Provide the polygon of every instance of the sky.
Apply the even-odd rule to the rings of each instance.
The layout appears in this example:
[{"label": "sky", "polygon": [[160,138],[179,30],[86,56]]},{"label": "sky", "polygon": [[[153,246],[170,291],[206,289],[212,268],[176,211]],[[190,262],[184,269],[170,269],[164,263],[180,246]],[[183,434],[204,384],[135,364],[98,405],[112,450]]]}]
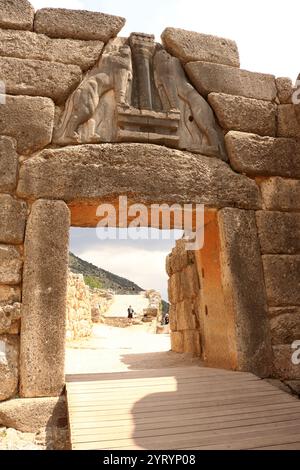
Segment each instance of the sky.
[{"label": "sky", "polygon": [[[298,47],[298,38],[300,11],[300,3],[295,0],[252,0],[247,2],[239,0],[111,0],[30,0],[35,8],[52,7],[91,10],[125,17],[127,22],[120,34],[125,37],[134,31],[155,34],[157,42],[163,30],[169,26],[225,37],[236,41],[240,52],[241,67],[247,70],[289,77],[295,81],[300,70]],[[167,276],[165,272],[165,258],[174,245],[174,238],[168,241],[98,240],[94,230],[82,229],[72,229],[70,247],[73,252],[84,259],[98,266],[125,277],[135,282],[144,288],[153,288],[161,291],[165,299],[167,295]],[[175,237],[179,238],[182,234],[176,233]]]}]

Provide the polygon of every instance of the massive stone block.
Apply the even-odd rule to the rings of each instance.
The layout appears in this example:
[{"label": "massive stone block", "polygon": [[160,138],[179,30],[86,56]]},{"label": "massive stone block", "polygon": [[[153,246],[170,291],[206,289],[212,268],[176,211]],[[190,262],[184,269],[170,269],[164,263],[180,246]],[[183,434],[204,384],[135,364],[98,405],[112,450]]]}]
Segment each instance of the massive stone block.
[{"label": "massive stone block", "polygon": [[[18,389],[19,367],[19,338],[17,337],[6,335],[2,335],[4,336],[0,336],[0,374],[1,378],[0,385],[0,401],[6,400],[16,395]],[[0,403],[0,409],[2,406]]]},{"label": "massive stone block", "polygon": [[5,57],[13,57],[21,59],[30,59],[67,64],[71,64],[79,66],[85,71],[94,66],[100,55],[105,44],[101,41],[87,41],[64,39],[52,39],[44,35],[26,31],[0,30],[0,56]]},{"label": "massive stone block", "polygon": [[21,281],[22,259],[19,250],[13,246],[6,245],[0,244],[0,284],[15,285],[20,283]]},{"label": "massive stone block", "polygon": [[171,349],[173,352],[182,353],[184,352],[184,342],[183,333],[184,332],[180,331],[175,332],[175,331],[171,333]]},{"label": "massive stone block", "polygon": [[176,272],[169,278],[168,287],[168,297],[171,303],[175,304],[178,302],[182,301],[184,298],[184,294],[181,283],[181,273],[177,272]]},{"label": "massive stone block", "polygon": [[222,93],[241,96],[263,100],[272,101],[276,98],[277,92],[275,81],[275,77],[271,75],[251,72],[243,70],[233,67],[205,62],[191,62],[186,64],[185,69],[191,81],[196,88],[202,95],[207,96],[210,92]]},{"label": "massive stone block", "polygon": [[16,200],[11,196],[7,194],[0,194],[0,243],[16,244],[20,244],[23,242],[27,209],[26,204],[22,201]]},{"label": "massive stone block", "polygon": [[295,380],[300,379],[300,369],[299,364],[293,364],[292,360],[292,356],[294,352],[290,345],[284,345],[277,345],[273,347],[274,357],[274,363],[275,373],[277,377],[283,380]]},{"label": "massive stone block", "polygon": [[0,192],[11,192],[15,189],[17,182],[18,160],[18,156],[16,152],[16,142],[14,139],[7,137],[0,137]]},{"label": "massive stone block", "polygon": [[196,330],[187,330],[183,331],[183,344],[184,352],[187,353],[199,356],[201,353],[201,349],[200,332]]},{"label": "massive stone block", "polygon": [[63,427],[67,425],[67,410],[65,398],[63,396],[58,398],[54,397],[16,399],[0,404],[0,426],[16,429],[22,432],[36,433],[42,428],[52,426]]},{"label": "massive stone block", "polygon": [[270,102],[237,96],[218,93],[210,93],[207,99],[215,112],[219,122],[223,129],[246,132],[266,136],[276,136],[276,105]]},{"label": "massive stone block", "polygon": [[35,16],[34,29],[37,33],[41,33],[53,38],[68,38],[86,40],[100,40],[106,42],[117,35],[125,24],[125,19],[117,16],[108,15],[103,13],[55,8],[45,8],[37,11]]},{"label": "massive stone block", "polygon": [[300,211],[300,180],[285,179],[277,177],[264,180],[260,182],[260,186],[263,200],[263,204],[264,208],[269,210],[288,211]]},{"label": "massive stone block", "polygon": [[198,61],[210,62],[237,67],[240,66],[238,49],[236,43],[231,40],[215,36],[193,32],[182,29],[170,28],[166,28],[163,32],[161,37],[163,44],[169,53],[178,58],[184,63]]},{"label": "massive stone block", "polygon": [[263,254],[295,254],[300,253],[300,214],[294,213],[273,212],[267,211],[258,211],[256,214],[261,249]]},{"label": "massive stone block", "polygon": [[277,134],[279,137],[300,138],[300,124],[298,121],[294,105],[291,104],[278,105],[278,125]]},{"label": "massive stone block", "polygon": [[187,299],[183,301],[176,304],[176,312],[177,326],[177,330],[181,331],[184,330],[195,330],[196,326],[196,322],[195,315],[193,312],[193,305],[191,301]]},{"label": "massive stone block", "polygon": [[33,26],[34,16],[34,8],[28,0],[0,0],[0,28],[16,29],[23,30],[32,30]]},{"label": "massive stone block", "polygon": [[51,142],[54,119],[54,103],[48,98],[21,96],[6,96],[6,102],[0,106],[0,134],[10,136],[15,138],[17,142],[17,149],[19,153],[28,154],[41,149]]},{"label": "massive stone block", "polygon": [[243,370],[248,370],[260,376],[268,376],[271,370],[272,358],[271,342],[264,285],[263,270],[254,212],[245,211],[234,209],[222,209],[218,214],[221,238],[221,254],[223,286],[227,309],[234,312],[235,338],[238,360],[238,369]]},{"label": "massive stone block", "polygon": [[236,206],[244,208],[260,208],[260,198],[257,185],[246,177],[234,173],[227,164],[218,159],[191,154],[154,145],[132,144],[104,144],[100,145],[85,145],[53,150],[46,150],[25,162],[20,169],[20,179],[17,194],[32,198],[53,198],[65,200],[66,202],[88,200],[94,201],[95,205],[101,200],[115,200],[118,195],[129,194],[131,201],[149,203],[202,203],[213,207]]},{"label": "massive stone block", "polygon": [[300,291],[299,287],[300,279],[300,255],[264,255],[263,258],[264,271],[268,302],[270,306],[293,306],[300,305]]},{"label": "massive stone block", "polygon": [[300,309],[298,306],[297,312],[289,313],[278,315],[270,319],[270,323],[272,340],[272,345],[288,344],[289,346],[295,341],[300,339]]},{"label": "massive stone block", "polygon": [[280,103],[285,104],[291,103],[292,101],[292,97],[294,89],[293,88],[293,84],[291,79],[286,77],[280,77],[276,78],[276,85],[278,94],[278,98],[280,102]]},{"label": "massive stone block", "polygon": [[21,366],[20,393],[22,397],[57,396],[61,393],[64,383],[64,360],[67,282],[68,268],[68,239],[70,222],[68,209],[62,201],[53,201],[39,200],[33,204],[30,216],[28,220],[25,241],[25,257],[23,276],[22,314],[21,355],[20,362]]},{"label": "massive stone block", "polygon": [[6,93],[13,94],[48,97],[59,103],[64,101],[81,81],[82,73],[80,67],[73,65],[66,65],[53,62],[40,61],[36,60],[24,60],[16,58],[0,58],[0,78],[6,85]]},{"label": "massive stone block", "polygon": [[279,176],[300,178],[300,145],[296,140],[292,139],[265,137],[258,136],[254,134],[250,134],[232,131],[226,135],[225,140],[229,158],[232,168],[238,172],[252,176]]}]

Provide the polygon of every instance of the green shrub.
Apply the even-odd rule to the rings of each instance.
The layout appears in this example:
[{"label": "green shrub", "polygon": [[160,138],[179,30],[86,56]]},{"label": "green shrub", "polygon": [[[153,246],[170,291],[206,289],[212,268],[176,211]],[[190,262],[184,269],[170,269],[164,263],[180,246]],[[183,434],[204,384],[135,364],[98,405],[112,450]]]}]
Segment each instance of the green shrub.
[{"label": "green shrub", "polygon": [[91,276],[84,276],[84,280],[85,284],[89,286],[91,288],[97,289],[101,289],[102,288],[102,284],[98,277]]}]

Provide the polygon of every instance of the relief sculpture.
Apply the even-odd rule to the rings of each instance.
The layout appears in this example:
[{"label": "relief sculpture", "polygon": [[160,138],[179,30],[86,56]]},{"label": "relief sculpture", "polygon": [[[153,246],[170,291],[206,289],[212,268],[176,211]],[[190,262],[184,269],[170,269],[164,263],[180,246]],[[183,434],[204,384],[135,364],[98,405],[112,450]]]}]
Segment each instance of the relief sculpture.
[{"label": "relief sculpture", "polygon": [[223,134],[217,123],[213,112],[206,100],[201,96],[189,82],[180,61],[165,51],[162,46],[155,43],[152,35],[133,33],[128,40],[120,38],[111,41],[106,47],[102,56],[94,68],[89,71],[82,82],[68,99],[54,138],[56,143],[64,145],[77,143],[116,142],[132,142],[155,143],[227,160]]}]

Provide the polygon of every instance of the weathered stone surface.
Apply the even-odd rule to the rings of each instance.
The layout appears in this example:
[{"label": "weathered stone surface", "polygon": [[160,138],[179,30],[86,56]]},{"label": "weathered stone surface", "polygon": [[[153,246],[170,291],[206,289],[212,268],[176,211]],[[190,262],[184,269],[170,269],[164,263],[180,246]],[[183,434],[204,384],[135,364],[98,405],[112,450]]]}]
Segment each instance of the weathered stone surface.
[{"label": "weathered stone surface", "polygon": [[21,304],[19,303],[15,303],[11,305],[5,305],[0,307],[0,334],[2,335],[6,333],[8,333],[13,334],[11,330],[15,329],[16,324],[18,324],[21,317]]},{"label": "weathered stone surface", "polygon": [[17,94],[22,95],[37,96],[48,97],[59,103],[64,101],[81,81],[82,74],[81,70],[78,66],[72,65],[59,64],[59,63],[34,60],[24,60],[16,58],[0,58],[0,78],[6,85],[6,92],[13,95]]},{"label": "weathered stone surface", "polygon": [[177,322],[176,311],[176,307],[172,305],[170,305],[169,312],[169,322],[171,331],[176,331],[177,329]]},{"label": "weathered stone surface", "polygon": [[19,153],[28,154],[41,149],[51,142],[54,117],[54,103],[48,98],[20,96],[6,96],[6,103],[0,106],[0,134],[14,137],[17,141],[17,149]]},{"label": "weathered stone surface", "polygon": [[218,214],[221,238],[223,287],[228,303],[235,313],[235,337],[238,359],[238,366],[240,370],[248,370],[260,376],[269,376],[272,360],[271,340],[267,315],[266,297],[263,287],[264,283],[262,263],[259,243],[256,226],[255,213],[234,209],[222,209]]},{"label": "weathered stone surface", "polygon": [[196,88],[202,95],[207,96],[210,92],[222,93],[247,97],[262,100],[272,101],[276,98],[277,92],[275,81],[275,77],[271,75],[251,72],[243,70],[233,67],[205,62],[191,62],[186,64],[185,69],[191,81]]},{"label": "weathered stone surface", "polygon": [[53,201],[39,200],[33,204],[27,225],[25,243],[25,257],[23,275],[22,313],[22,324],[20,369],[21,373],[20,384],[20,395],[24,397],[57,396],[61,393],[64,383],[64,361],[66,310],[66,300],[68,269],[68,239],[70,222],[68,209],[62,201]]},{"label": "weathered stone surface", "polygon": [[27,209],[26,204],[22,201],[16,200],[11,196],[7,194],[0,194],[0,243],[20,244],[23,242]]},{"label": "weathered stone surface", "polygon": [[189,299],[189,301],[198,295],[200,287],[198,275],[196,267],[194,264],[189,264],[184,270],[181,274],[181,287],[183,291],[184,298]]},{"label": "weathered stone surface", "polygon": [[86,145],[54,150],[46,150],[25,162],[20,169],[20,180],[17,194],[35,198],[55,198],[70,201],[91,199],[96,202],[105,198],[112,200],[112,195],[127,194],[136,202],[153,203],[174,203],[202,203],[213,207],[236,206],[244,208],[260,207],[260,198],[257,185],[248,178],[234,173],[227,164],[217,159],[187,153],[158,146],[137,144],[103,145]]},{"label": "weathered stone surface", "polygon": [[181,331],[184,330],[194,330],[196,327],[196,321],[193,309],[193,306],[191,301],[187,299],[183,301],[176,304],[176,312],[177,326],[177,330]]},{"label": "weathered stone surface", "polygon": [[0,0],[0,28],[16,29],[23,30],[32,30],[33,26],[34,16],[34,8],[28,0]]},{"label": "weathered stone surface", "polygon": [[287,381],[286,383],[294,393],[300,396],[300,380],[290,380],[292,381]]},{"label": "weathered stone surface", "polygon": [[268,311],[269,317],[272,318],[276,317],[277,316],[281,316],[289,314],[290,315],[296,315],[300,314],[300,307],[298,306],[287,306],[283,307],[270,307]]},{"label": "weathered stone surface", "polygon": [[179,331],[175,332],[175,331],[171,333],[171,349],[173,352],[182,353],[184,352],[184,343],[183,332]]},{"label": "weathered stone surface", "polygon": [[274,363],[275,375],[281,379],[286,380],[290,379],[295,380],[300,379],[300,364],[293,364],[292,357],[295,351],[291,347],[291,345],[277,345],[273,347],[274,357]]},{"label": "weathered stone surface", "polygon": [[300,147],[296,140],[292,139],[263,137],[253,134],[249,134],[235,131],[231,131],[225,136],[225,140],[229,158],[232,168],[238,172],[244,174],[251,176],[269,176],[300,177]]},{"label": "weathered stone surface", "polygon": [[181,283],[181,273],[177,272],[176,272],[169,278],[168,287],[168,297],[171,303],[175,304],[182,301],[184,297],[182,288]]},{"label": "weathered stone surface", "polygon": [[45,8],[37,11],[35,16],[34,29],[37,33],[41,33],[53,38],[68,38],[86,40],[100,40],[106,42],[111,38],[116,37],[119,32],[125,24],[125,19],[120,17],[94,12],[55,8]]},{"label": "weathered stone surface", "polygon": [[237,96],[218,93],[210,93],[208,96],[208,100],[214,111],[222,128],[226,130],[232,130],[246,132],[266,136],[276,136],[276,105],[270,102]]},{"label": "weathered stone surface", "polygon": [[20,253],[16,247],[7,245],[0,244],[0,284],[4,284],[11,285],[19,284],[21,281],[22,259]]},{"label": "weathered stone surface", "polygon": [[196,330],[190,330],[192,331],[185,330],[183,333],[184,352],[199,356],[201,353],[200,332]]},{"label": "weathered stone surface", "polygon": [[64,397],[49,397],[45,398],[34,398],[16,399],[10,400],[4,403],[0,404],[0,425],[10,428],[16,429],[23,432],[37,433],[41,428],[53,426],[62,427],[67,426],[67,409],[65,399]]},{"label": "weathered stone surface", "polygon": [[20,287],[15,287],[4,285],[0,285],[0,306],[5,306],[9,304],[12,304],[17,303],[21,301],[21,292]]},{"label": "weathered stone surface", "polygon": [[268,302],[270,306],[295,306],[300,305],[300,291],[299,287],[300,283],[300,255],[264,255],[263,258],[264,271]]},{"label": "weathered stone surface", "polygon": [[[17,393],[18,384],[19,364],[19,338],[17,337],[4,335],[0,337],[0,374],[1,378],[0,385],[0,401],[2,401],[12,397]],[[0,403],[0,410],[2,406]]]},{"label": "weathered stone surface", "polygon": [[294,91],[293,86],[292,80],[290,78],[284,77],[278,77],[280,78],[276,78],[276,85],[278,94],[278,98],[280,102],[280,103],[285,104],[291,103],[293,91]]},{"label": "weathered stone surface", "polygon": [[284,104],[278,106],[278,125],[277,134],[279,137],[300,138],[300,124],[297,118],[294,104]]},{"label": "weathered stone surface", "polygon": [[294,213],[273,212],[267,211],[258,211],[256,215],[261,249],[263,254],[295,254],[300,253],[300,214]]},{"label": "weathered stone surface", "polygon": [[290,345],[296,340],[300,339],[300,307],[297,313],[279,315],[270,319],[270,323],[272,340],[272,344],[275,345],[286,344]]},{"label": "weathered stone surface", "polygon": [[261,181],[260,186],[263,200],[263,204],[264,208],[269,210],[290,211],[300,211],[300,180],[285,179],[278,177],[276,178],[270,178],[266,180]]},{"label": "weathered stone surface", "polygon": [[11,138],[2,136],[4,137],[0,137],[0,192],[10,192],[14,190],[16,186],[17,181],[18,161],[18,156],[16,152],[16,141]]},{"label": "weathered stone surface", "polygon": [[71,64],[79,66],[84,71],[94,66],[100,55],[105,44],[101,41],[87,41],[64,39],[52,39],[44,35],[26,31],[0,30],[0,56],[5,57],[13,57],[21,59],[30,59],[67,64]]},{"label": "weathered stone surface", "polygon": [[163,44],[169,53],[178,58],[184,63],[198,61],[210,62],[237,67],[240,65],[238,49],[235,41],[215,36],[188,31],[183,29],[171,28],[169,27],[164,30],[161,36]]}]

